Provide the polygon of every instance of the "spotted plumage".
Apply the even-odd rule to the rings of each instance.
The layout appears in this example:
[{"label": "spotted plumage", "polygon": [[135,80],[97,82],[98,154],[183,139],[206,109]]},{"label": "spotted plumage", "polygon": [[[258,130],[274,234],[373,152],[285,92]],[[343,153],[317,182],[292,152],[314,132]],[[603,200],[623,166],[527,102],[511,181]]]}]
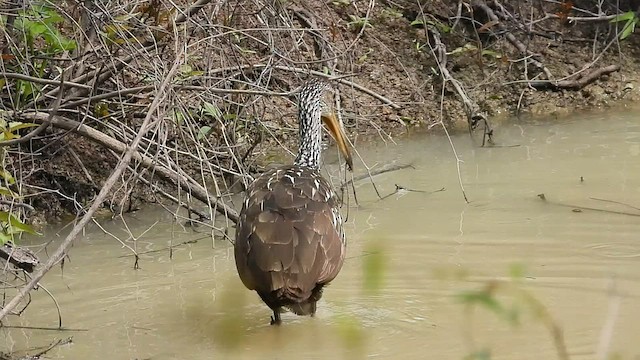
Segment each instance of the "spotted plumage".
[{"label": "spotted plumage", "polygon": [[[274,312],[271,324],[280,324],[280,307],[285,307],[299,315],[315,315],[316,303],[322,295],[322,288],[336,277],[344,261],[346,245],[338,201],[330,185],[319,172],[322,108],[320,99],[327,85],[315,80],[304,85],[299,98],[300,144],[299,152],[293,165],[285,166],[265,172],[248,187],[238,225],[234,252],[239,276],[246,287],[257,292],[261,298]],[[336,131],[337,123],[327,124],[345,154],[348,164],[352,161],[341,133]],[[331,117],[326,118],[330,121],[336,121]]]}]

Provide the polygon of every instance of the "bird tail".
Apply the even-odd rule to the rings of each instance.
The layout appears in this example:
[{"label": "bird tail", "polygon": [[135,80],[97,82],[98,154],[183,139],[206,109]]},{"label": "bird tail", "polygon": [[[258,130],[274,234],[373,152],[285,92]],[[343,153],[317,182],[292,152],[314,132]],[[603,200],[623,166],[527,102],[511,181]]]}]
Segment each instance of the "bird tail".
[{"label": "bird tail", "polygon": [[291,304],[286,306],[292,312],[297,315],[304,315],[302,316],[314,315],[316,311],[316,301],[311,299],[303,302]]},{"label": "bird tail", "polygon": [[322,285],[318,285],[309,293],[300,293],[299,289],[282,289],[284,290],[282,294],[288,301],[285,302],[285,306],[291,311],[297,315],[314,315],[316,311],[316,304],[322,295]]}]

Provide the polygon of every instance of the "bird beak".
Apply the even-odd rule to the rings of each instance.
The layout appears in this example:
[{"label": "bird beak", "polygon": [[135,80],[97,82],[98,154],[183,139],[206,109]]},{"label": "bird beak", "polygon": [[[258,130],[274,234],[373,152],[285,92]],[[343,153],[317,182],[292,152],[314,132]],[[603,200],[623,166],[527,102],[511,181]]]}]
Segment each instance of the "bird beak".
[{"label": "bird beak", "polygon": [[345,158],[349,170],[353,171],[353,163],[352,159],[351,154],[347,145],[346,138],[344,131],[334,113],[328,113],[326,114],[322,114],[321,118],[329,130],[330,133],[337,143],[339,149]]}]

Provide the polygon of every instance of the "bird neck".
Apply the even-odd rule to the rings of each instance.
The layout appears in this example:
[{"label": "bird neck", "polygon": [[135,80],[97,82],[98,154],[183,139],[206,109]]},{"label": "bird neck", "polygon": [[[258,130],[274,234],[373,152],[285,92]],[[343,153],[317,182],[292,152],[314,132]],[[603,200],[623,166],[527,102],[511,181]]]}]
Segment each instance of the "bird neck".
[{"label": "bird neck", "polygon": [[310,106],[301,101],[299,111],[299,134],[300,141],[298,154],[294,163],[295,165],[307,167],[315,169],[319,169],[320,165],[321,149],[321,110],[318,102]]}]

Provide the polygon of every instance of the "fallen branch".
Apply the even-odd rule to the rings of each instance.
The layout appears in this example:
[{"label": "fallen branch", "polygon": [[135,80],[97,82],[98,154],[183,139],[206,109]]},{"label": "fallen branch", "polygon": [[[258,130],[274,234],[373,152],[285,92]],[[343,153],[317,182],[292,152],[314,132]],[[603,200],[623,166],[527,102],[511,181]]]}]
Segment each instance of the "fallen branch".
[{"label": "fallen branch", "polygon": [[591,71],[576,79],[570,79],[558,81],[544,80],[533,80],[529,81],[530,85],[537,89],[547,89],[558,90],[562,89],[579,90],[598,79],[600,77],[620,70],[620,65],[611,65]]},{"label": "fallen branch", "polygon": [[29,273],[32,273],[34,269],[40,262],[38,257],[32,251],[28,249],[23,247],[17,246],[10,242],[8,242],[1,246],[0,247],[0,258],[3,258],[16,267],[25,271]]}]

